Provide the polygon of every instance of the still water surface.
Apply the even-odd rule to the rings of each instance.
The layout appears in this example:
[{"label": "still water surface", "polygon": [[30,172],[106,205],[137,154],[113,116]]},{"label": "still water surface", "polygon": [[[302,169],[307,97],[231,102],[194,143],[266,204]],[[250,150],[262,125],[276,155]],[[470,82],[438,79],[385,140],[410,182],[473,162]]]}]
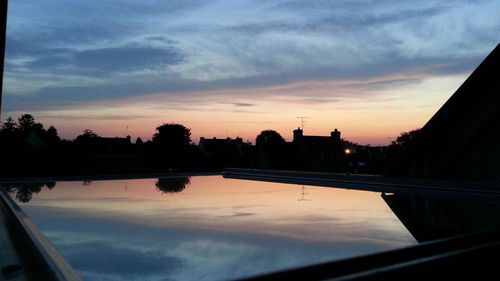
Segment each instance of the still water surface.
[{"label": "still water surface", "polygon": [[84,280],[224,280],[251,276],[264,273],[388,250],[416,244],[416,241],[394,214],[382,198],[380,193],[324,187],[318,187],[223,178],[222,176],[198,176],[187,178],[123,180],[84,182],[59,182],[42,187],[40,192],[27,195],[12,193],[21,207]]}]

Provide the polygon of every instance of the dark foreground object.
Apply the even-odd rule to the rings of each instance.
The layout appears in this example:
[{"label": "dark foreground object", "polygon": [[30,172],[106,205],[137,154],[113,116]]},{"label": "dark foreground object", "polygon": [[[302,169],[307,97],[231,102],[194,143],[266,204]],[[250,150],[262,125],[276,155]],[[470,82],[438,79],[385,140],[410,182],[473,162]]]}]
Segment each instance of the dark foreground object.
[{"label": "dark foreground object", "polygon": [[275,273],[241,280],[253,281],[266,280],[482,280],[497,279],[498,272],[497,268],[496,255],[500,249],[500,231],[489,232],[447,239],[423,244],[409,248],[328,263]]},{"label": "dark foreground object", "polygon": [[413,142],[406,145],[386,168],[384,174],[388,176],[434,178],[462,180],[495,180],[500,178],[500,145],[500,88],[499,76],[500,70],[500,44],[492,51],[421,130]]},{"label": "dark foreground object", "polygon": [[413,193],[448,194],[467,196],[485,195],[494,196],[500,196],[500,182],[482,181],[466,181],[411,178],[385,177],[378,175],[373,175],[341,174],[318,172],[290,171],[253,169],[226,168],[223,173],[223,177],[242,179],[247,179],[276,182],[309,185],[334,187],[363,190],[382,192],[392,192],[403,193],[409,191]]},{"label": "dark foreground object", "polygon": [[81,279],[75,274],[73,270],[58,253],[26,215],[12,200],[2,189],[0,191],[0,281],[7,280],[23,281],[28,280],[61,281],[80,281]]}]

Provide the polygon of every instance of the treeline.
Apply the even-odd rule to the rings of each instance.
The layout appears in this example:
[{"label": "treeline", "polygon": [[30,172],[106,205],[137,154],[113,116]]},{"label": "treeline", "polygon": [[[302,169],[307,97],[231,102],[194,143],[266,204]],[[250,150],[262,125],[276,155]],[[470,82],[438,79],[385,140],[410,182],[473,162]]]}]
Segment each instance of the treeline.
[{"label": "treeline", "polygon": [[190,134],[190,129],[178,124],[163,124],[158,126],[152,140],[144,143],[140,138],[133,144],[129,137],[125,138],[105,138],[90,130],[86,130],[74,140],[60,139],[56,127],[52,126],[46,129],[29,114],[24,114],[16,120],[10,116],[0,127],[0,148],[2,166],[0,177],[53,176],[61,176],[126,173],[161,172],[168,170],[199,171],[205,169],[201,153],[195,145],[191,143]]},{"label": "treeline", "polygon": [[279,133],[273,130],[264,130],[256,138],[256,145],[245,143],[240,139],[206,139],[198,146],[191,141],[191,130],[181,124],[165,123],[158,125],[152,139],[145,142],[138,138],[133,142],[128,135],[126,138],[104,138],[88,128],[73,140],[60,139],[56,128],[50,125],[47,129],[30,114],[24,114],[17,119],[10,117],[0,126],[0,148],[2,166],[0,177],[72,176],[85,175],[132,173],[163,173],[168,171],[187,172],[218,171],[227,167],[321,171],[332,172],[379,173],[390,158],[397,153],[406,142],[410,141],[415,132],[404,133],[387,148],[373,148],[359,145],[343,140],[320,145],[314,143],[286,142]]}]

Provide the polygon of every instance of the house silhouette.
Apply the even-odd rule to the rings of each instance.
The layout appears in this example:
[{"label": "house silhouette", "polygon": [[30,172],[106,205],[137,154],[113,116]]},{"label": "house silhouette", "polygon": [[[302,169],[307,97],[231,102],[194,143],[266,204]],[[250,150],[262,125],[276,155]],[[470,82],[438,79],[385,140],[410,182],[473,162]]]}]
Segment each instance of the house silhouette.
[{"label": "house silhouette", "polygon": [[385,169],[384,175],[389,176],[435,178],[465,180],[494,180],[500,178],[500,84],[499,80],[500,66],[500,44],[494,49],[455,92],[451,97],[425,125],[413,143],[403,148]]},{"label": "house silhouette", "polygon": [[322,171],[331,171],[342,170],[345,165],[345,161],[343,153],[346,143],[346,142],[341,139],[341,132],[336,129],[330,133],[330,136],[314,136],[304,135],[300,127],[293,131],[293,140],[291,143],[287,143],[288,149],[291,149],[293,156],[294,169]]},{"label": "house silhouette", "polygon": [[243,138],[237,137],[234,139],[230,138],[220,139],[214,137],[210,138],[201,137],[198,146],[200,150],[204,155],[209,167],[213,169],[221,169],[227,167],[250,167],[254,151],[254,148],[251,144],[243,142]]}]

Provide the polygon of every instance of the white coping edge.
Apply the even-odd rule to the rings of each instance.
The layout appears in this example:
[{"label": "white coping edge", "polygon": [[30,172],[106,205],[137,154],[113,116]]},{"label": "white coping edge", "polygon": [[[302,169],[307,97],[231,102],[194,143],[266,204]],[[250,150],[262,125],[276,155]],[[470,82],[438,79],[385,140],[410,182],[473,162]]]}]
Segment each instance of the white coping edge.
[{"label": "white coping edge", "polygon": [[15,219],[31,240],[48,266],[50,271],[53,273],[57,280],[64,281],[81,281],[80,277],[75,272],[54,247],[45,237],[43,234],[22,210],[10,197],[3,189],[0,189],[0,200],[4,201],[5,205],[9,208]]}]

